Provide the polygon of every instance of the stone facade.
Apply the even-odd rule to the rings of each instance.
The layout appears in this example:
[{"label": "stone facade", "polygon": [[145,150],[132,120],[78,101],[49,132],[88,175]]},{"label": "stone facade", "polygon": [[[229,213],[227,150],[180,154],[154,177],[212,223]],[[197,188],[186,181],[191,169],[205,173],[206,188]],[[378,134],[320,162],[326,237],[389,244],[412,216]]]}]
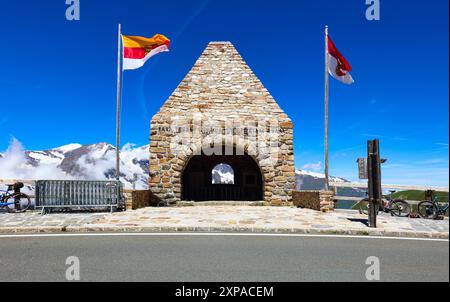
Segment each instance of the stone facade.
[{"label": "stone facade", "polygon": [[136,210],[142,208],[153,206],[157,206],[158,204],[158,199],[154,196],[150,190],[124,190],[125,204],[126,210]]},{"label": "stone facade", "polygon": [[170,203],[182,200],[183,173],[192,156],[201,155],[205,156],[215,152],[224,152],[229,156],[249,155],[259,167],[262,177],[263,200],[277,206],[292,203],[292,192],[295,186],[295,174],[293,144],[293,123],[278,105],[267,90],[244,61],[230,42],[211,42],[188,74],[154,117],[151,122],[150,149],[150,173],[149,188],[157,197]]}]

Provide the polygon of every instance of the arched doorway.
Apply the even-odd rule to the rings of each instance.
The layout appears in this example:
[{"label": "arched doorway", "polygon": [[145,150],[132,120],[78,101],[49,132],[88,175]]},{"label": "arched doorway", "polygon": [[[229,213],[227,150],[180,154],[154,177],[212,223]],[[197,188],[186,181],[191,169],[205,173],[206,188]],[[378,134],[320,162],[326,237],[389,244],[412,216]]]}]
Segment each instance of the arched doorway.
[{"label": "arched doorway", "polygon": [[263,200],[263,181],[261,172],[258,165],[252,157],[248,155],[217,155],[207,156],[203,154],[191,157],[184,170],[182,176],[182,200],[189,201],[221,201],[225,200],[234,201],[258,201]]}]

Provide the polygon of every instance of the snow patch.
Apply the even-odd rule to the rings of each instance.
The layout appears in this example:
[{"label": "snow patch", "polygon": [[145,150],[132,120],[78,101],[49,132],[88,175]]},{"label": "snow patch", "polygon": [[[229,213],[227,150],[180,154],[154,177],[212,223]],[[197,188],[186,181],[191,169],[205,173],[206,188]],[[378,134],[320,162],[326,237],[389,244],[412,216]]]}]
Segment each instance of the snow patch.
[{"label": "snow patch", "polygon": [[21,143],[13,137],[7,150],[0,159],[0,179],[21,179],[26,180],[49,179],[71,179],[73,178],[57,167],[60,161],[54,161],[49,158],[44,158],[40,152],[32,152],[33,158],[39,161],[39,168],[34,167],[29,161]]},{"label": "snow patch", "polygon": [[215,166],[213,170],[212,171],[212,184],[234,184],[234,172],[231,166],[226,164],[220,164],[216,166]]},{"label": "snow patch", "polygon": [[[296,170],[296,174],[299,176],[310,176],[319,179],[325,179],[325,174],[314,172],[302,170]],[[336,177],[330,176],[329,177],[330,182],[349,182],[344,179]]]},{"label": "snow patch", "polygon": [[64,153],[65,153],[81,148],[82,146],[83,145],[79,144],[73,143],[75,144],[69,144],[56,148],[55,148],[51,150],[58,151]]},{"label": "snow patch", "polygon": [[61,161],[62,157],[55,157],[49,156],[46,154],[42,152],[35,152],[33,151],[28,153],[28,156],[39,161],[40,164],[49,165],[53,164],[57,165],[61,163]]}]

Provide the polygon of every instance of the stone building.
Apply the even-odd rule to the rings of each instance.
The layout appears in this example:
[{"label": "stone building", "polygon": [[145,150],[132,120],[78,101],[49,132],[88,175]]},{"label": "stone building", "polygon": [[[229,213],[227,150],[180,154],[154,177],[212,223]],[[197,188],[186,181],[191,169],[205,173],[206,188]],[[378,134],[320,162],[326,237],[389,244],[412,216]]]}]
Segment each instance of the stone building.
[{"label": "stone building", "polygon": [[[151,122],[150,149],[150,171],[149,188],[158,199],[173,203],[181,200],[192,201],[221,200],[246,201],[265,201],[275,205],[289,204],[292,200],[292,195],[295,185],[295,174],[293,144],[293,124],[260,81],[253,73],[231,43],[227,42],[211,42],[188,74],[153,118]],[[231,167],[234,174],[234,181],[218,184],[213,181],[213,169],[219,165]]]}]

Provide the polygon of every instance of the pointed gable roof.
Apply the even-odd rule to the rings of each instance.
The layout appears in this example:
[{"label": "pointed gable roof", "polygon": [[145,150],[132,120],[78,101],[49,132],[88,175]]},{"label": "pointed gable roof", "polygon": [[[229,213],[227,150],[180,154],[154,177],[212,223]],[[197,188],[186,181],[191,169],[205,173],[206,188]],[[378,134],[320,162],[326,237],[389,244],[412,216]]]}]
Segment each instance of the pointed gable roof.
[{"label": "pointed gable roof", "polygon": [[230,42],[211,42],[204,51],[190,71],[173,93],[161,108],[159,113],[155,116],[154,120],[166,119],[171,116],[183,116],[192,111],[198,111],[212,118],[219,120],[236,117],[241,118],[275,118],[289,123],[289,119],[270,94]]}]

